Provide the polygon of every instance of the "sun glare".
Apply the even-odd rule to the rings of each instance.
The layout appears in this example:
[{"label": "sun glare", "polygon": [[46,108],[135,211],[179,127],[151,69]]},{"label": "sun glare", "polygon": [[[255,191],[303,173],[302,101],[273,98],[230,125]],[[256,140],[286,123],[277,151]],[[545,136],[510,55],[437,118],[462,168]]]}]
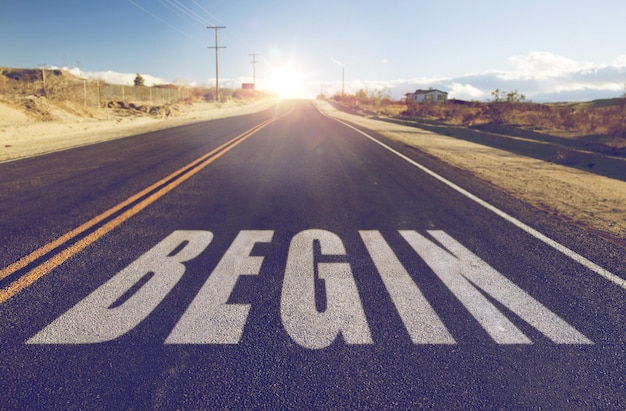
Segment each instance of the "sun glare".
[{"label": "sun glare", "polygon": [[298,71],[291,67],[284,67],[282,68],[277,68],[273,70],[270,88],[282,98],[309,98],[309,93],[305,84],[304,78]]}]

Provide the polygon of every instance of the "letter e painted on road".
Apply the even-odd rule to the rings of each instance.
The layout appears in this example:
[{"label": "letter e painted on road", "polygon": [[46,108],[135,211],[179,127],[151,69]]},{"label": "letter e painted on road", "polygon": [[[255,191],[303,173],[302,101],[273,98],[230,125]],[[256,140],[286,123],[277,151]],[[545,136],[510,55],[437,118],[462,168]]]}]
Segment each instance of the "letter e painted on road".
[{"label": "letter e painted on road", "polygon": [[[318,349],[330,346],[340,333],[347,344],[373,344],[372,339],[355,281],[348,263],[315,263],[314,242],[319,241],[322,255],[345,255],[346,251],[340,238],[330,232],[322,230],[306,230],[295,235],[290,244],[281,298],[280,311],[284,327],[294,341],[305,348]],[[315,295],[316,268],[320,279],[325,282],[326,308],[323,312],[319,312],[316,306]]]},{"label": "letter e painted on road", "polygon": [[273,231],[241,231],[235,239],[218,264],[191,303],[166,340],[165,344],[236,344],[240,342],[250,308],[250,304],[226,304],[240,275],[259,275],[264,256],[249,256],[256,243],[267,243],[271,241],[273,236]]},{"label": "letter e painted on road", "polygon": [[[118,273],[37,334],[27,341],[28,344],[84,344],[105,342],[120,337],[134,328],[151,313],[179,281],[185,271],[184,262],[191,260],[203,252],[213,239],[213,233],[206,231],[175,231],[123,270]],[[130,290],[140,287],[129,295]]]}]

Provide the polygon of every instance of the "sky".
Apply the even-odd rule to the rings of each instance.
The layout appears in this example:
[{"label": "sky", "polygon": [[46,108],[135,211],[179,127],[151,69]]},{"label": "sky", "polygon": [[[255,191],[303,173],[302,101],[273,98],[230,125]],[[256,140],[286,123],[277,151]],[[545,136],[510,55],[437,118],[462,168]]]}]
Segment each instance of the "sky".
[{"label": "sky", "polygon": [[450,98],[486,101],[495,89],[517,91],[533,101],[579,101],[622,96],[626,90],[626,3],[622,0],[527,0],[521,1],[485,0],[349,0],[282,1],[272,0],[22,0],[4,1],[0,8],[0,66],[22,68],[48,67],[65,68],[82,77],[103,79],[110,82],[131,84],[137,72],[144,76],[146,84],[169,83],[214,86],[216,73],[215,30],[206,26],[225,26],[219,32],[219,86],[237,88],[244,82],[252,82],[254,69],[257,88],[280,93],[286,97],[313,97],[318,94],[353,93],[361,89],[371,92],[383,91],[398,99],[408,92],[432,87],[448,92]]}]

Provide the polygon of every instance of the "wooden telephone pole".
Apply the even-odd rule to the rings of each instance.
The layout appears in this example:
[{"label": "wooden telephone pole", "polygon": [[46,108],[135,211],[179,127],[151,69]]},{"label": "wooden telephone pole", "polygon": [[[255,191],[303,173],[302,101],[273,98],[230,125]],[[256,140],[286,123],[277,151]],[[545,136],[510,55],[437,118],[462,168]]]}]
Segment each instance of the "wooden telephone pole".
[{"label": "wooden telephone pole", "polygon": [[40,64],[39,67],[41,67],[42,74],[43,88],[43,93],[45,97],[47,97],[46,84],[46,74],[45,72],[46,68],[46,64],[44,63],[45,64]]},{"label": "wooden telephone pole", "polygon": [[253,54],[249,54],[253,59],[251,63],[253,64],[253,82],[254,88],[256,91],[256,68],[255,70],[256,62],[256,56],[260,55],[257,53],[251,53]]},{"label": "wooden telephone pole", "polygon": [[224,29],[227,27],[223,26],[208,26],[207,28],[216,30],[215,31],[215,46],[213,47],[209,46],[208,48],[214,48],[216,57],[215,59],[216,61],[216,68],[215,72],[216,74],[216,91],[215,100],[219,102],[219,78],[218,49],[221,48],[225,48],[225,46],[219,46],[218,43],[218,30],[220,29]]}]

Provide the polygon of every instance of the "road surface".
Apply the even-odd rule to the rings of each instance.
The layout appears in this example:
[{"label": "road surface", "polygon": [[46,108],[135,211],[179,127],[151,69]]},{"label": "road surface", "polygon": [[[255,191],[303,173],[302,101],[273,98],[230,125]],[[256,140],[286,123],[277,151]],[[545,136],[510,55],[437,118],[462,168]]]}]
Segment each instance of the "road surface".
[{"label": "road surface", "polygon": [[0,165],[0,384],[3,409],[198,409],[323,409],[327,408],[376,409],[626,409],[626,288],[626,250],[540,212],[475,179],[408,148],[322,115],[310,101],[284,101],[274,109],[256,114],[180,127]]}]

